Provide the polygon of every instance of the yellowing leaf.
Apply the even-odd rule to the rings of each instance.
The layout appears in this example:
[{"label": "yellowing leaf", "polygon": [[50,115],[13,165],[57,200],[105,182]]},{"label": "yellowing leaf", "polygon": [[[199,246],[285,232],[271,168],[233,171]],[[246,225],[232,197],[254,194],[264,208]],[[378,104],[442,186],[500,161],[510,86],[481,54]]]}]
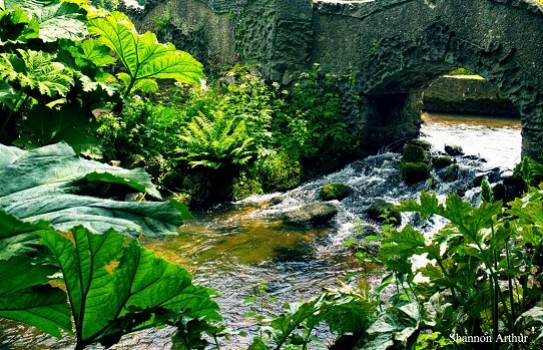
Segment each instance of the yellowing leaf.
[{"label": "yellowing leaf", "polygon": [[75,240],[75,246],[67,239],[55,232],[41,233],[42,241],[53,253],[61,268],[66,286],[75,323],[78,347],[82,348],[86,345],[96,342],[105,344],[129,332],[176,321],[184,316],[209,321],[220,320],[219,307],[210,297],[212,292],[205,288],[192,285],[189,273],[185,270],[156,256],[151,252],[140,247],[137,240],[130,240],[127,247],[125,237],[113,231],[100,235],[95,235],[78,226],[73,232]]}]

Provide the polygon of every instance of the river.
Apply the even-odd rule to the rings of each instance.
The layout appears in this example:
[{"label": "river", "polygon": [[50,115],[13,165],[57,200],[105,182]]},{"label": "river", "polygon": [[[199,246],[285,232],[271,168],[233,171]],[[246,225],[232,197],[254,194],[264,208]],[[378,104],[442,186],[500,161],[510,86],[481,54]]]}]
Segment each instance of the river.
[{"label": "river", "polygon": [[[519,120],[424,114],[421,138],[430,142],[436,152],[443,151],[445,145],[461,145],[466,155],[455,157],[460,169],[459,176],[452,181],[427,182],[409,186],[404,184],[399,173],[399,153],[385,152],[352,163],[341,170],[304,184],[288,192],[254,196],[238,202],[216,208],[208,213],[196,213],[196,219],[179,228],[179,235],[159,241],[143,239],[144,245],[158,254],[185,267],[194,274],[194,282],[213,288],[221,294],[218,300],[229,327],[254,333],[255,324],[243,316],[251,307],[259,312],[278,311],[282,303],[298,301],[318,295],[323,288],[332,287],[347,274],[363,268],[342,244],[349,237],[353,235],[360,223],[378,230],[380,224],[367,218],[366,210],[377,197],[396,204],[404,199],[417,197],[421,191],[434,191],[443,197],[452,192],[459,193],[476,202],[475,179],[486,174],[509,174],[520,159],[521,140]],[[280,218],[281,214],[306,203],[316,201],[321,186],[327,182],[347,184],[354,190],[350,196],[340,201],[332,201],[339,211],[328,227],[302,228],[285,225]],[[42,334],[33,328],[3,320],[0,332],[0,349],[70,349],[74,346],[69,338],[58,340]],[[170,335],[175,331],[172,327],[159,330],[146,331],[126,336],[114,349],[171,349]],[[257,292],[259,286],[264,286],[267,294],[274,297],[277,301],[246,305],[243,300]],[[222,349],[245,349],[251,339],[240,337],[222,346]],[[432,231],[431,225],[424,228]]]}]

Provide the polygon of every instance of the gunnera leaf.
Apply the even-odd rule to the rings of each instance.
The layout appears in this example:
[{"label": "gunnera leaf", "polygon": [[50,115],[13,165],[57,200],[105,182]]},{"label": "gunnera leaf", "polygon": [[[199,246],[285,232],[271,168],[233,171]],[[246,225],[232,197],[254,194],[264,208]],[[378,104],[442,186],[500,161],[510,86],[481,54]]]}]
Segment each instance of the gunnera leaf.
[{"label": "gunnera leaf", "polygon": [[118,340],[122,335],[130,332],[177,321],[181,316],[208,321],[217,321],[221,319],[218,305],[211,299],[212,291],[206,288],[192,285],[190,274],[184,269],[155,256],[152,252],[142,248],[137,240],[132,240],[111,230],[102,235],[94,235],[80,225],[65,235],[54,232],[41,233],[42,241],[51,251],[60,265],[70,302],[76,330],[78,349],[95,342],[110,344]]},{"label": "gunnera leaf", "polygon": [[42,222],[36,224],[26,223],[0,211],[0,276],[2,276],[2,283],[0,283],[0,317],[8,318],[34,326],[56,337],[61,337],[60,329],[71,333],[71,318],[65,292],[48,284],[51,275],[58,271],[58,267],[52,266],[44,263],[43,259],[31,258],[28,254],[32,252],[35,256],[39,243],[38,233],[54,233],[49,224]]},{"label": "gunnera leaf", "polygon": [[129,170],[81,158],[66,144],[62,142],[28,151],[24,151],[13,147],[0,145],[0,209],[26,222],[49,221],[57,230],[68,231],[74,226],[83,225],[93,233],[102,233],[111,228],[128,235],[136,236],[142,234],[155,237],[167,234],[176,234],[176,228],[180,226],[188,215],[188,211],[181,204],[174,201],[160,202],[131,202],[76,194],[82,181],[116,183],[124,185],[137,191],[142,191],[152,197],[160,198],[160,194],[143,169]]}]

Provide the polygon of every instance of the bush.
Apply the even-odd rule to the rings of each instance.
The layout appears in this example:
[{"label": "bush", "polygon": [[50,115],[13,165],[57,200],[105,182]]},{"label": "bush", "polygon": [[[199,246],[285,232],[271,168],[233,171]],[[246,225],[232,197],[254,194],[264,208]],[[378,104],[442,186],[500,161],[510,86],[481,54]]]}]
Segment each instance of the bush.
[{"label": "bush", "polygon": [[266,191],[284,191],[295,187],[299,185],[301,181],[301,166],[299,161],[292,159],[285,153],[281,152],[261,160],[258,165],[258,171],[262,180],[263,186]]},{"label": "bush", "polygon": [[97,118],[98,126],[96,132],[98,138],[104,151],[105,160],[119,160],[125,167],[144,166],[160,185],[168,173],[172,172],[176,165],[173,151],[178,142],[176,136],[186,116],[178,110],[155,103],[143,98],[136,97],[125,101],[121,114],[109,113],[100,114]]}]

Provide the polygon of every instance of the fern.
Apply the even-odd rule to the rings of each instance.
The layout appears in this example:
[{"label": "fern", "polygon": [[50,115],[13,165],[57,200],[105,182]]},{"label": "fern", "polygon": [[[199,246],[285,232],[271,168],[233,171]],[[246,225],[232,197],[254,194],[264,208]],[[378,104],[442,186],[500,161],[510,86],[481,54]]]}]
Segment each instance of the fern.
[{"label": "fern", "polygon": [[257,152],[253,138],[248,136],[245,122],[241,117],[227,118],[221,111],[214,111],[207,116],[202,114],[193,118],[190,122],[181,129],[179,139],[182,145],[175,151],[180,155],[179,159],[187,162],[190,167],[204,167],[213,169],[217,169],[228,166],[241,166],[247,164],[256,157]]}]

